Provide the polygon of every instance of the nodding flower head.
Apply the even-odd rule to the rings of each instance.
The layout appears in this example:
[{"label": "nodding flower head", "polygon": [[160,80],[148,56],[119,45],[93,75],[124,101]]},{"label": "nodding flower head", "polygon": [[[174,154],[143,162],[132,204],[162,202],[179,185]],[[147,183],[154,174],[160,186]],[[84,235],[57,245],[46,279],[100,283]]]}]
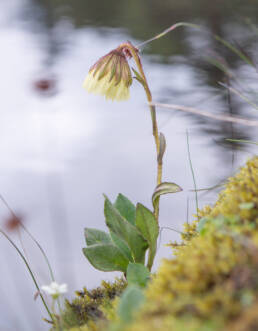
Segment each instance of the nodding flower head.
[{"label": "nodding flower head", "polygon": [[127,61],[126,56],[122,49],[115,49],[99,59],[90,69],[88,74],[83,84],[83,86],[88,92],[98,94],[105,95],[106,99],[110,99],[119,101],[126,100],[130,97],[129,87],[131,86],[132,82],[132,76],[130,68]]}]

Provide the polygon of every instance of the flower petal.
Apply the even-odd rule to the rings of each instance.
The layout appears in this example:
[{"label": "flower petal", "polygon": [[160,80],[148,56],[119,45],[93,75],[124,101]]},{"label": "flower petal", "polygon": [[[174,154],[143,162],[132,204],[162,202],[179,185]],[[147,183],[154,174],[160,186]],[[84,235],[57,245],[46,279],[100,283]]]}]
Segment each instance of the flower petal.
[{"label": "flower petal", "polygon": [[100,59],[90,70],[85,80],[84,79],[83,87],[90,93],[94,93],[102,95],[105,95],[106,99],[117,100],[119,101],[126,100],[130,97],[129,88],[132,83],[132,78],[131,71],[125,56],[123,53],[117,50],[113,50],[105,56]]}]

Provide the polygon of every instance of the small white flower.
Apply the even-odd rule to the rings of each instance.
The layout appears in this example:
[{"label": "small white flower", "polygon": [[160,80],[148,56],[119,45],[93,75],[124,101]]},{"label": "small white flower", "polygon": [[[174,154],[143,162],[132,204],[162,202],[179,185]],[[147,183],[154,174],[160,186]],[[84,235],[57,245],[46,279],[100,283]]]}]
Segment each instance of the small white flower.
[{"label": "small white flower", "polygon": [[67,292],[67,284],[59,284],[55,282],[51,282],[51,284],[47,286],[46,285],[41,287],[42,291],[50,295],[55,299],[59,297],[61,295]]}]

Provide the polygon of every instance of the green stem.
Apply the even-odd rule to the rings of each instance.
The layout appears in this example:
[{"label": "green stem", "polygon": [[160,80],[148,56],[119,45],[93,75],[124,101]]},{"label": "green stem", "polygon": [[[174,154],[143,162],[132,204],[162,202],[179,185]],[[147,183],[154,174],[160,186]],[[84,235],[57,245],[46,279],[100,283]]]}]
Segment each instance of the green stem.
[{"label": "green stem", "polygon": [[155,249],[153,249],[149,248],[148,258],[147,267],[149,270],[150,271],[151,271],[154,260],[156,253],[156,246]]},{"label": "green stem", "polygon": [[37,282],[35,277],[26,259],[20,250],[7,234],[2,230],[0,228],[0,233],[4,234],[3,235],[11,244],[16,250],[24,262],[36,287],[39,294],[41,298],[42,302],[45,307],[45,308],[53,323],[55,322],[53,317],[42,295],[40,291],[40,289]]},{"label": "green stem", "polygon": [[[61,315],[61,309],[60,304],[58,300],[53,298],[52,305],[52,310],[55,320],[55,329],[59,330],[57,331],[62,331],[62,326],[60,321]],[[56,312],[55,306],[56,300],[58,305],[59,311],[59,317]]]},{"label": "green stem", "polygon": [[[159,158],[160,148],[160,144],[158,128],[156,116],[156,110],[154,105],[151,105],[152,101],[152,96],[143,68],[140,57],[138,53],[138,49],[133,46],[130,42],[122,44],[118,47],[118,50],[128,49],[134,60],[136,64],[142,79],[143,85],[149,105],[152,123],[152,131],[154,138],[156,148],[157,158],[157,185],[161,184],[162,180],[162,158]],[[156,219],[157,223],[159,223],[159,197],[156,204],[154,208],[154,215]],[[149,252],[148,261],[147,267],[151,270],[153,263],[154,258],[153,253]]]},{"label": "green stem", "polygon": [[[138,50],[129,42],[122,44],[118,47],[119,50],[128,49],[130,52],[136,64],[140,74],[143,81],[143,86],[146,94],[150,109],[152,124],[152,130],[156,146],[157,160],[159,155],[160,145],[158,127],[157,123],[156,114],[156,110],[154,105],[151,105],[152,101],[152,95],[148,84],[138,52]],[[162,178],[162,160],[157,162],[157,185],[161,184]],[[154,212],[157,221],[158,223],[159,213],[159,203],[157,203]]]},{"label": "green stem", "polygon": [[[51,279],[54,283],[55,280],[54,273],[48,258],[44,250],[40,244],[27,228],[25,226],[21,221],[19,224],[31,239],[37,246],[42,254],[48,267]],[[18,220],[19,219],[18,217],[1,194],[0,195],[0,199],[9,211],[13,217],[14,218]],[[24,253],[25,257],[27,257],[25,253],[25,250],[22,243],[20,230],[18,227],[18,234]],[[59,307],[61,307],[59,298],[57,298]]]},{"label": "green stem", "polygon": [[[28,235],[31,239],[37,246],[41,252],[45,260],[49,270],[51,279],[53,281],[55,281],[55,277],[48,258],[44,250],[37,240],[36,239],[29,231],[21,221],[19,224]],[[12,217],[18,220],[19,220],[19,218],[12,209],[7,202],[3,196],[3,195],[0,194],[0,199],[9,211],[11,213]],[[21,241],[21,245],[22,245],[22,241],[20,240]],[[25,251],[23,247],[24,253]]]},{"label": "green stem", "polygon": [[196,182],[194,171],[192,163],[190,151],[189,136],[188,131],[186,131],[187,143],[187,145],[188,157],[191,171],[193,180],[195,193],[196,209],[197,217],[199,221],[199,215],[198,198],[198,192]]}]

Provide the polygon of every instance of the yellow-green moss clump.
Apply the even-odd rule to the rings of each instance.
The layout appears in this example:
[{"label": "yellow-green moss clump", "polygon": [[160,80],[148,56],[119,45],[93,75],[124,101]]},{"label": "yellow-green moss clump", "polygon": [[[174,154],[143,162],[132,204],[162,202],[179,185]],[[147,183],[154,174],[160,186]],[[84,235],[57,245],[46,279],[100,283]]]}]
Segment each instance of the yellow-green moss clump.
[{"label": "yellow-green moss clump", "polygon": [[175,247],[171,259],[164,260],[156,275],[149,284],[145,292],[146,301],[140,310],[136,312],[132,323],[124,325],[112,322],[112,316],[108,326],[98,322],[76,330],[89,331],[111,330],[128,331],[150,331],[154,330],[169,331],[219,331],[223,330],[234,331],[249,331],[258,330],[258,209],[258,157],[253,157],[240,171],[235,177],[229,179],[225,189],[220,193],[219,198],[214,207],[205,207],[200,213],[202,219],[191,226],[186,228],[186,232],[183,236],[183,244]]},{"label": "yellow-green moss clump", "polygon": [[184,246],[180,246],[175,249],[175,258],[163,261],[157,275],[150,285],[146,292],[146,303],[140,312],[135,317],[134,323],[124,330],[129,331],[148,330],[174,330],[178,331],[185,330],[258,330],[258,319],[254,312],[258,305],[258,157],[254,157],[235,177],[229,179],[225,189],[219,196],[218,200],[213,208],[207,207],[200,212],[203,224],[198,233],[198,225],[190,228],[191,241],[188,234],[184,235]]},{"label": "yellow-green moss clump", "polygon": [[245,167],[243,167],[239,173],[235,177],[229,178],[228,182],[225,189],[220,193],[219,198],[214,207],[209,206],[205,208],[200,212],[200,216],[205,216],[216,217],[222,215],[227,217],[231,217],[237,215],[244,223],[253,222],[257,222],[258,212],[258,157],[254,157],[254,158],[248,161]]}]

